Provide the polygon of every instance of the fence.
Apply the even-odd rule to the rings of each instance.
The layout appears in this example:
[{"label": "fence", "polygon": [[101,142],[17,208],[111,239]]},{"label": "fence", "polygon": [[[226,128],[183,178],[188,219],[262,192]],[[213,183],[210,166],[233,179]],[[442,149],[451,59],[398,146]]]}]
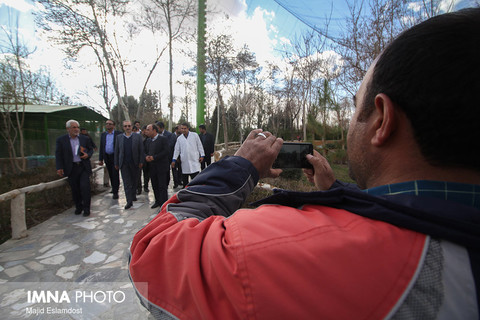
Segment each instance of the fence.
[{"label": "fence", "polygon": [[[11,217],[12,239],[19,239],[27,236],[27,232],[25,210],[25,198],[26,194],[35,193],[54,188],[60,187],[68,183],[67,180],[67,176],[58,180],[25,187],[18,189],[16,189],[0,195],[0,202],[11,200]],[[96,181],[95,173],[100,170],[105,168],[105,166],[99,166],[93,169],[94,175],[94,181]]]}]

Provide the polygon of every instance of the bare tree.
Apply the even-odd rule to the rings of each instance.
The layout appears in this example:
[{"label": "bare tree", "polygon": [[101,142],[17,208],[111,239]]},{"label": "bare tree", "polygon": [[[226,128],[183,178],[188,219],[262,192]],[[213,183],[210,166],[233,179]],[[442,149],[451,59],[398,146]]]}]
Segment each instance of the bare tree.
[{"label": "bare tree", "polygon": [[[109,74],[111,83],[122,111],[125,119],[130,120],[128,110],[122,99],[117,72],[119,67],[122,68],[124,65],[118,50],[112,48],[118,48],[110,37],[108,27],[109,23],[122,16],[126,13],[126,7],[129,1],[127,0],[37,0],[44,6],[45,10],[37,12],[36,22],[43,30],[47,31],[50,39],[61,46],[68,57],[75,58],[83,48],[90,48],[95,54],[97,58],[102,76],[105,77],[105,70]],[[109,90],[105,78],[103,79],[104,90]],[[108,95],[104,92],[104,100],[108,102]],[[126,92],[126,85],[124,81],[124,89]],[[109,104],[106,109],[109,110]],[[124,76],[124,69],[122,73]]]},{"label": "bare tree", "polygon": [[194,82],[192,80],[188,79],[187,80],[181,81],[177,81],[178,84],[182,84],[184,87],[184,96],[181,100],[184,104],[182,108],[182,114],[188,123],[189,122],[190,116],[190,105],[192,101],[194,101],[195,98],[192,99],[191,94],[196,92],[195,91],[196,87]]},{"label": "bare tree", "polygon": [[321,34],[332,41],[332,45],[338,53],[342,55],[344,62],[343,66],[344,70],[338,79],[344,90],[351,95],[355,93],[367,70],[373,61],[396,36],[404,30],[430,17],[452,10],[456,1],[452,0],[443,1],[437,0],[425,0],[414,2],[399,0],[347,0],[350,15],[346,17],[344,33],[339,36],[334,36],[328,33],[328,25],[321,30],[317,30]]},{"label": "bare tree", "polygon": [[[144,3],[145,10],[150,12],[151,19],[155,22],[152,26],[156,26],[161,29],[167,34],[168,38],[169,66],[169,104],[170,114],[168,127],[171,132],[173,121],[173,105],[174,101],[173,88],[173,43],[176,41],[186,37],[191,37],[193,32],[188,23],[194,18],[196,17],[196,0],[150,0],[151,4],[145,1]],[[155,13],[158,10],[153,10],[152,5],[152,4],[159,10],[163,20],[159,20]]]},{"label": "bare tree", "polygon": [[304,34],[298,39],[296,41],[294,45],[295,54],[292,63],[297,76],[302,80],[302,94],[303,92],[302,101],[302,121],[303,135],[306,139],[307,133],[307,115],[309,112],[309,107],[312,102],[312,89],[315,81],[321,74],[323,66],[323,62],[320,55],[323,49],[325,43],[319,35],[313,31],[311,31]]},{"label": "bare tree", "polygon": [[208,81],[215,84],[218,102],[219,112],[222,118],[222,122],[224,133],[224,141],[226,149],[228,149],[228,134],[226,116],[226,110],[222,90],[224,86],[230,82],[233,75],[232,72],[233,69],[232,62],[234,50],[231,37],[227,35],[223,34],[210,38],[207,44],[207,61],[206,65]]},{"label": "bare tree", "polygon": [[[255,87],[257,83],[257,76],[260,69],[255,57],[254,53],[250,51],[247,45],[245,45],[237,54],[233,62],[234,73],[234,77],[236,81],[236,92],[234,99],[237,111],[237,117],[236,122],[238,125],[240,140],[243,136],[243,124],[250,128],[249,123],[252,118],[251,116],[254,112],[253,108]],[[243,91],[239,89],[243,87]]]},{"label": "bare tree", "polygon": [[[64,96],[59,94],[49,73],[41,69],[37,71],[30,70],[28,63],[28,58],[36,50],[30,50],[20,39],[19,35],[18,16],[15,27],[8,29],[1,27],[1,30],[4,36],[0,46],[0,52],[1,56],[0,63],[0,111],[2,124],[0,134],[6,142],[12,169],[12,172],[22,171],[26,171],[26,163],[23,131],[25,119],[25,105],[33,103],[45,103],[52,102],[60,97],[62,101],[69,101]],[[19,154],[21,161],[17,163],[16,159]]]},{"label": "bare tree", "polygon": [[342,98],[340,102],[335,104],[334,106],[334,110],[336,117],[337,122],[340,130],[341,138],[341,144],[343,151],[345,148],[345,132],[347,132],[348,128],[348,120],[351,114],[353,108],[352,103],[352,99],[350,99],[346,97]]},{"label": "bare tree", "polygon": [[[160,33],[157,31],[162,31],[162,19],[156,7],[151,6],[149,2],[142,2],[141,11],[139,15],[134,17],[136,25],[131,24],[130,25],[131,34],[138,34],[139,31],[136,24],[150,31],[155,40],[155,58],[149,70],[142,89],[142,95],[146,94],[147,87],[150,80],[159,63],[162,56],[166,49],[170,47],[168,40],[163,46],[159,46],[159,44],[164,42],[156,36]],[[136,119],[142,119],[145,106],[143,99],[140,99],[139,109],[137,110]]]}]

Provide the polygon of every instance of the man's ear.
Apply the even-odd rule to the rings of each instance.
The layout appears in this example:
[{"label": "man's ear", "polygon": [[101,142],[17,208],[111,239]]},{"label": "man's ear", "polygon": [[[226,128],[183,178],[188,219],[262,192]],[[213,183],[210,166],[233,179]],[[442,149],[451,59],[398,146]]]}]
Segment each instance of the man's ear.
[{"label": "man's ear", "polygon": [[374,112],[375,119],[373,123],[375,132],[371,140],[372,145],[379,147],[385,144],[391,137],[393,133],[397,127],[398,121],[397,116],[394,105],[390,98],[386,94],[381,93],[376,96],[374,101],[375,107],[375,114]]}]

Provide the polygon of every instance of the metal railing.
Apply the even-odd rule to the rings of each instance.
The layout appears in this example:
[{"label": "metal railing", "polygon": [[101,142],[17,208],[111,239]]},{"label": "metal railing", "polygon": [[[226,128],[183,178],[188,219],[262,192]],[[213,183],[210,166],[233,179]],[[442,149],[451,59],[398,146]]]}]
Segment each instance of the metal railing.
[{"label": "metal railing", "polygon": [[[27,231],[25,209],[25,200],[26,194],[34,193],[63,186],[68,183],[66,177],[49,182],[28,186],[10,191],[0,195],[0,202],[11,200],[11,219],[12,239],[20,239],[27,236]],[[105,168],[105,166],[98,166],[91,171],[95,174],[98,171]],[[94,174],[94,181],[96,181],[96,178]]]}]

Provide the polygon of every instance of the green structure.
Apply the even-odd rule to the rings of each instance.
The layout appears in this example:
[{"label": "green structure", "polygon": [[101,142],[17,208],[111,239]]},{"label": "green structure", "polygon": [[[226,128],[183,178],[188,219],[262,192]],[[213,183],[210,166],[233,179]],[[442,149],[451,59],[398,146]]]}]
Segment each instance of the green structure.
[{"label": "green structure", "polygon": [[[66,121],[72,119],[77,120],[82,128],[86,128],[94,141],[98,146],[101,133],[104,129],[105,122],[107,118],[92,109],[82,106],[25,105],[25,118],[23,132],[24,136],[25,156],[32,156],[38,155],[53,156],[55,153],[55,142],[57,137],[67,133],[65,127]],[[6,142],[1,136],[0,141],[0,158],[8,158],[9,156]],[[4,110],[8,106],[2,106]],[[16,116],[13,112],[11,116]],[[19,154],[17,149],[17,156]]]},{"label": "green structure", "polygon": [[196,123],[197,127],[201,124],[205,124],[205,107],[206,101],[205,97],[206,93],[205,84],[206,83],[205,78],[206,67],[205,58],[205,51],[206,43],[205,39],[206,29],[206,0],[198,0],[198,16],[197,51],[197,110]]}]

